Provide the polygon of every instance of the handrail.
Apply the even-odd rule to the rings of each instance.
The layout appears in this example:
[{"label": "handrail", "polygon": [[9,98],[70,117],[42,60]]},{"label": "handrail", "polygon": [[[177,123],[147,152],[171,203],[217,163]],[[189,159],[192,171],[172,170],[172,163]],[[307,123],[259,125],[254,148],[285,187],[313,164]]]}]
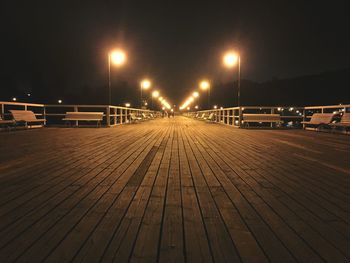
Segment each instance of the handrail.
[{"label": "handrail", "polygon": [[[97,109],[104,112],[104,122],[108,128],[109,127],[130,122],[130,114],[135,113],[136,115],[140,115],[143,113],[152,114],[156,117],[158,117],[160,112],[147,109],[140,109],[120,106],[108,105],[95,105],[55,104],[40,104],[32,103],[16,102],[12,102],[0,101],[0,116],[4,119],[8,118],[11,114],[9,113],[9,109],[19,109],[28,110],[28,108],[34,111],[35,115],[40,116],[45,119],[47,124],[56,124],[62,122],[62,118],[57,118],[64,116],[68,110],[61,110],[64,109],[71,109],[75,111],[83,110],[88,108],[91,109]],[[78,121],[76,123],[78,126]]]}]

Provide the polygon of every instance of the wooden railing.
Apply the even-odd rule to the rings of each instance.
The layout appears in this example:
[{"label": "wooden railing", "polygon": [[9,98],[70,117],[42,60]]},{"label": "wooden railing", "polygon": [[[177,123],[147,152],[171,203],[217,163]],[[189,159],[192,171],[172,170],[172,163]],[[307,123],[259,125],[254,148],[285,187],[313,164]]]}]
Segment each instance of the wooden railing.
[{"label": "wooden railing", "polygon": [[[67,111],[85,111],[104,112],[103,124],[108,127],[114,126],[130,122],[130,114],[132,113],[136,115],[141,117],[142,113],[148,115],[153,114],[154,118],[160,116],[160,112],[142,109],[107,105],[68,105],[56,104],[58,105],[44,104],[25,103],[17,102],[4,102],[0,101],[0,114],[1,118],[6,119],[11,119],[11,115],[9,110],[13,109],[22,110],[29,110],[33,111],[38,118],[46,118],[46,125],[56,125],[65,124],[62,120],[65,115]],[[78,125],[78,121],[76,124]]]},{"label": "wooden railing", "polygon": [[[102,124],[106,125],[108,127],[114,126],[130,122],[130,114],[133,113],[137,116],[141,117],[142,113],[148,115],[152,113],[155,117],[159,116],[159,112],[149,110],[133,108],[116,106],[104,105],[63,105],[59,104],[57,105],[45,105],[45,116],[48,125],[55,124],[63,124],[62,119],[65,115],[65,113],[70,111],[79,112],[89,111],[98,112],[103,112],[104,116]],[[78,122],[75,124],[78,125]]]},{"label": "wooden railing", "polygon": [[285,127],[299,127],[301,126],[300,122],[304,120],[304,107],[278,107],[256,106],[249,106],[245,107],[241,107],[221,108],[208,110],[204,110],[193,112],[186,113],[186,115],[193,117],[200,117],[204,114],[208,117],[212,112],[214,115],[214,121],[220,123],[233,126],[234,127],[241,127],[243,116],[244,113],[251,114],[280,114],[282,123]]},{"label": "wooden railing", "polygon": [[0,101],[0,116],[4,119],[11,119],[11,115],[9,111],[10,110],[29,110],[33,111],[38,118],[44,118],[45,114],[45,105],[43,104],[26,103],[16,102],[6,102]]}]

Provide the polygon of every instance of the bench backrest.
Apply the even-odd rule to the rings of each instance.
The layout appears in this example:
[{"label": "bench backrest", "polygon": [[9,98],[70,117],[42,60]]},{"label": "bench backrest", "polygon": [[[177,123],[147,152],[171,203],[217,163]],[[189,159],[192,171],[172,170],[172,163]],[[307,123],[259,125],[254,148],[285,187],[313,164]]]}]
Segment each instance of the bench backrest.
[{"label": "bench backrest", "polygon": [[341,119],[341,123],[350,123],[350,113],[344,113]]},{"label": "bench backrest", "polygon": [[69,119],[86,120],[102,120],[103,118],[103,112],[66,112],[65,117],[65,118]]},{"label": "bench backrest", "polygon": [[208,120],[212,120],[214,116],[214,113],[212,113],[208,116]]},{"label": "bench backrest", "polygon": [[130,113],[130,118],[133,120],[137,119],[136,114],[134,113]]},{"label": "bench backrest", "polygon": [[204,112],[200,118],[202,118],[202,120],[205,116],[205,114]]},{"label": "bench backrest", "polygon": [[148,118],[148,117],[145,113],[141,113],[142,117],[144,118]]},{"label": "bench backrest", "polygon": [[331,123],[332,119],[333,119],[334,115],[333,113],[315,113],[311,116],[310,123],[319,124],[327,124]]},{"label": "bench backrest", "polygon": [[243,114],[243,121],[262,122],[270,122],[279,121],[281,120],[281,116],[278,114]]},{"label": "bench backrest", "polygon": [[10,110],[10,111],[12,115],[14,120],[17,121],[23,121],[27,122],[36,121],[37,119],[33,111],[19,110]]}]

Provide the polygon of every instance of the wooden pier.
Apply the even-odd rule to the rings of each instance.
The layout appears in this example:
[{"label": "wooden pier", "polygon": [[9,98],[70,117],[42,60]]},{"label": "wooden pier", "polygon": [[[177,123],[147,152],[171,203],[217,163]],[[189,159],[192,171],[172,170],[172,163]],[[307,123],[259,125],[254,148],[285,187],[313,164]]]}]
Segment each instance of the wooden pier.
[{"label": "wooden pier", "polygon": [[176,117],[108,128],[46,128],[0,133],[0,262],[185,262],[350,262],[350,136],[300,130],[247,130],[181,117]]}]

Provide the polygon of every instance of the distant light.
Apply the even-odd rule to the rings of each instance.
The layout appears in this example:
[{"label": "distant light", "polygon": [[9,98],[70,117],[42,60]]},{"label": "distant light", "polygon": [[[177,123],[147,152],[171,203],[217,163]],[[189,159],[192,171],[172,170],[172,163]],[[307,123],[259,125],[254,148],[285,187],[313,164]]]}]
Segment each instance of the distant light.
[{"label": "distant light", "polygon": [[159,99],[158,97],[159,101],[163,102],[161,101],[163,101],[163,97],[159,97]]},{"label": "distant light", "polygon": [[160,94],[159,91],[153,91],[152,96],[156,98],[159,97]]},{"label": "distant light", "polygon": [[296,113],[299,113],[301,111],[297,110]]},{"label": "distant light", "polygon": [[149,104],[146,102],[143,104],[146,106]]},{"label": "distant light", "polygon": [[217,109],[217,106],[215,104],[213,108],[216,109]]},{"label": "distant light", "polygon": [[193,94],[193,97],[197,98],[199,95],[199,93],[197,92],[193,92],[192,96]]},{"label": "distant light", "polygon": [[202,90],[206,90],[209,89],[210,85],[210,83],[208,81],[204,80],[202,81],[201,81],[199,85]]},{"label": "distant light", "polygon": [[60,98],[58,101],[59,104],[62,104],[62,100]]},{"label": "distant light", "polygon": [[190,110],[190,107],[187,107],[187,110]]},{"label": "distant light", "polygon": [[199,108],[197,104],[195,107],[195,109],[198,109]]},{"label": "distant light", "polygon": [[222,108],[224,107],[220,107],[220,110],[224,109]]},{"label": "distant light", "polygon": [[293,111],[295,109],[292,107],[288,109],[290,110],[288,111]]},{"label": "distant light", "polygon": [[12,98],[13,101],[17,101],[17,98],[15,97]]},{"label": "distant light", "polygon": [[333,111],[333,114],[337,114],[338,112],[337,111]]},{"label": "distant light", "polygon": [[191,95],[191,98],[190,96],[188,100],[191,102],[193,102],[194,99]]},{"label": "distant light", "polygon": [[132,105],[129,103],[125,103],[125,107],[130,107]]},{"label": "distant light", "polygon": [[281,111],[283,109],[279,107],[278,106],[278,111]]},{"label": "distant light", "polygon": [[31,93],[27,93],[27,96],[30,97],[31,95]]},{"label": "distant light", "polygon": [[171,108],[171,112],[174,112],[173,108],[172,110]]},{"label": "distant light", "polygon": [[126,61],[126,56],[125,52],[119,49],[117,50],[115,50],[110,53],[110,59],[112,63],[118,66],[119,66],[123,65]]},{"label": "distant light", "polygon": [[162,110],[165,110],[165,107],[163,105]]},{"label": "distant light", "polygon": [[151,82],[147,79],[145,79],[141,81],[141,88],[146,90],[150,88],[151,86]]},{"label": "distant light", "polygon": [[239,55],[237,53],[233,52],[228,52],[224,55],[223,60],[224,65],[228,67],[232,67],[237,64],[239,57]]}]

